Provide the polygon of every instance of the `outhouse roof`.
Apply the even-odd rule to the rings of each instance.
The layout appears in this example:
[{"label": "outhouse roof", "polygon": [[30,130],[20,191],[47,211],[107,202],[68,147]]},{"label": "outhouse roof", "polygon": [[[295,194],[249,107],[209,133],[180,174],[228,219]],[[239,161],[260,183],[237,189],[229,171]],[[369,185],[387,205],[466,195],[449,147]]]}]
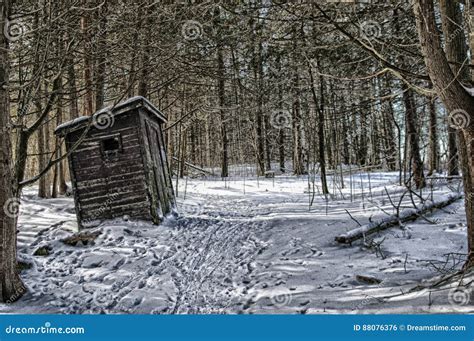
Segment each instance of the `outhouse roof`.
[{"label": "outhouse roof", "polygon": [[137,108],[143,108],[156,116],[159,121],[166,123],[167,121],[166,116],[162,113],[147,99],[141,96],[136,96],[130,98],[115,105],[106,107],[96,112],[91,116],[82,116],[67,122],[60,124],[55,130],[55,135],[65,135],[73,131],[84,128],[96,118],[108,112],[115,117],[119,115],[130,111]]}]

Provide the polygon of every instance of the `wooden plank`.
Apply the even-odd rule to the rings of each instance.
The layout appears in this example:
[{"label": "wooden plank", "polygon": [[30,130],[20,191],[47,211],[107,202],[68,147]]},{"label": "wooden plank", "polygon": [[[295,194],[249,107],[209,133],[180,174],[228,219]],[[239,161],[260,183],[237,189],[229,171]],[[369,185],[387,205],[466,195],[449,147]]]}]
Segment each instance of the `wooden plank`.
[{"label": "wooden plank", "polygon": [[[109,181],[105,183],[105,179],[98,179],[82,181],[77,183],[77,189],[83,191],[91,190],[93,188],[101,186],[106,183],[111,185],[109,186],[114,186],[119,187],[130,182],[129,177],[125,178],[122,176],[118,177],[109,177]],[[128,174],[133,177],[134,181],[144,184],[145,176],[142,169],[141,171],[134,173]]]},{"label": "wooden plank", "polygon": [[[137,125],[137,112],[134,110],[127,114],[120,115],[115,117],[114,123],[111,127],[102,130],[93,127],[92,125],[88,133],[88,138],[104,136],[111,134],[113,132],[120,132],[134,129]],[[73,131],[68,136],[71,140],[73,144],[79,139],[83,132],[86,127]]]},{"label": "wooden plank", "polygon": [[165,144],[162,131],[162,126],[161,123],[158,127],[158,136],[160,147],[160,155],[161,155],[163,171],[166,185],[166,189],[168,193],[169,209],[168,214],[171,210],[176,208],[176,205],[174,192],[172,182],[169,165],[166,150]]},{"label": "wooden plank", "polygon": [[142,183],[137,185],[124,187],[120,188],[120,190],[115,193],[111,193],[109,188],[106,186],[102,186],[100,190],[92,192],[84,193],[80,193],[81,198],[81,202],[83,205],[87,204],[91,202],[98,202],[108,200],[112,195],[115,200],[123,196],[137,194],[144,196],[145,194],[145,187]]},{"label": "wooden plank", "polygon": [[163,216],[169,212],[169,201],[168,196],[166,190],[166,185],[163,172],[160,154],[158,141],[157,137],[156,130],[153,126],[152,122],[146,119],[147,130],[147,134],[149,139],[149,143],[152,157],[152,165],[156,179],[158,194],[159,192],[159,199],[161,204]]},{"label": "wooden plank", "polygon": [[[126,163],[119,163],[107,168],[107,171],[110,171],[113,177],[117,177],[122,179],[126,176],[131,176],[138,173],[143,172],[143,168],[140,164]],[[78,181],[91,180],[103,178],[108,178],[106,171],[106,167],[94,166],[89,168],[77,170],[76,174]],[[128,178],[132,179],[131,177]]]},{"label": "wooden plank", "polygon": [[[73,194],[75,204],[76,220],[77,218],[78,228],[81,229],[82,227],[81,222],[82,218],[80,209],[80,205],[79,196],[76,190],[77,186],[77,180],[74,167],[71,156],[69,154],[68,159],[69,171],[70,175]],[[73,145],[72,141],[70,140],[70,136],[66,136],[65,141],[66,139],[66,152],[70,152],[70,149]]]},{"label": "wooden plank", "polygon": [[[139,209],[144,207],[143,203],[143,197],[139,198],[135,198],[135,200],[108,203],[104,203],[101,205],[94,205],[90,204],[82,207],[84,211],[84,217],[101,216],[105,218],[109,217],[118,212],[122,212],[126,209]],[[104,214],[105,211],[108,214]]]},{"label": "wooden plank", "polygon": [[[108,179],[108,183],[112,183],[116,181],[126,180],[130,181],[130,176],[134,179],[138,177],[143,177],[144,175],[143,168],[138,171],[133,173],[127,174],[127,178],[123,175],[110,176]],[[89,187],[94,186],[95,183],[99,183],[105,180],[102,178],[95,178],[93,179],[88,179],[90,180],[84,179],[78,182],[78,188],[85,188]]]},{"label": "wooden plank", "polygon": [[149,166],[151,161],[151,157],[149,154],[148,138],[145,135],[146,130],[145,127],[145,121],[144,117],[143,110],[139,110],[139,124],[140,130],[138,136],[140,140],[141,146],[141,153],[145,174],[145,178],[146,190],[149,206],[148,205],[149,212],[153,222],[157,224],[161,222],[159,212],[160,208],[158,202],[154,199],[156,191],[154,188],[154,176]]},{"label": "wooden plank", "polygon": [[[88,161],[90,157],[91,158],[100,159],[98,158],[103,158],[99,142],[96,147],[86,150],[79,151],[75,151],[72,155],[73,160],[77,161],[84,160]],[[119,154],[122,158],[125,157],[124,154],[140,155],[140,145],[138,140],[133,144],[122,144],[122,150]]]},{"label": "wooden plank", "polygon": [[[99,139],[95,141],[91,141],[86,145],[81,144],[80,148],[78,148],[74,151],[73,155],[78,155],[87,157],[87,153],[89,153],[92,151],[97,151],[99,156],[101,153],[100,154],[101,146],[101,141],[103,141],[103,139]],[[120,137],[122,141],[122,147],[125,147],[129,148],[137,146],[140,146],[140,142],[138,138],[136,137],[132,138],[131,136],[127,137],[120,136]]]},{"label": "wooden plank", "polygon": [[105,212],[108,214],[103,214],[104,218],[113,214],[113,212],[120,211],[124,207],[144,207],[143,195],[139,198],[133,198],[133,200],[122,201],[118,203],[111,201],[104,202],[97,204],[93,204],[81,205],[81,207],[84,211],[86,216],[87,215],[101,214]]},{"label": "wooden plank", "polygon": [[145,185],[143,181],[137,181],[131,182],[130,179],[123,179],[123,180],[112,182],[114,183],[106,182],[98,183],[92,186],[79,188],[77,189],[82,198],[88,198],[93,196],[111,187],[114,188],[120,189],[121,192],[132,190],[136,188],[145,188]]},{"label": "wooden plank", "polygon": [[138,139],[137,132],[138,131],[134,128],[126,128],[128,129],[124,129],[116,131],[112,131],[111,133],[105,134],[99,134],[95,136],[87,136],[83,141],[77,150],[79,150],[83,147],[87,147],[99,142],[105,138],[112,135],[120,135],[123,141],[124,140],[129,140]]},{"label": "wooden plank", "polygon": [[151,150],[146,121],[146,115],[140,110],[140,119],[141,135],[143,146],[142,150],[145,156],[144,160],[145,170],[146,170],[147,184],[148,195],[150,203],[150,211],[154,221],[156,222],[160,222],[163,212],[159,198],[158,185],[157,183],[153,165],[152,152]]},{"label": "wooden plank", "polygon": [[94,168],[101,167],[104,161],[109,164],[120,165],[128,165],[126,164],[134,165],[141,162],[141,156],[139,155],[130,154],[125,157],[113,157],[108,161],[103,159],[103,157],[96,157],[88,159],[81,159],[77,160],[74,158],[75,168],[84,170],[90,168]]}]

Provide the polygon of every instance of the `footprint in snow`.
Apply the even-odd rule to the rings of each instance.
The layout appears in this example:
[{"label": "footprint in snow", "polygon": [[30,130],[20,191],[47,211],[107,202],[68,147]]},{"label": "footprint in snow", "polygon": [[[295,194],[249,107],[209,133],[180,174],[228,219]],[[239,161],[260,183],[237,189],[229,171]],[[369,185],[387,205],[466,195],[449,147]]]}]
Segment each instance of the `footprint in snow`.
[{"label": "footprint in snow", "polygon": [[112,268],[113,270],[117,270],[118,269],[123,265],[125,264],[126,260],[125,258],[121,258]]},{"label": "footprint in snow", "polygon": [[142,297],[139,297],[135,298],[135,299],[133,303],[134,306],[138,306],[139,305],[143,302],[143,298]]}]

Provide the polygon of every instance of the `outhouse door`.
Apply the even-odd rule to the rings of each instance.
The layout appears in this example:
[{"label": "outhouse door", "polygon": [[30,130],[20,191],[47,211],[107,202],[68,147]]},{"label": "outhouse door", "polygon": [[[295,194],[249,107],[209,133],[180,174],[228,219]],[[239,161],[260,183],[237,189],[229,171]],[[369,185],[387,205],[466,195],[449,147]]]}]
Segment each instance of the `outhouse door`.
[{"label": "outhouse door", "polygon": [[163,216],[170,211],[170,200],[168,192],[168,186],[164,167],[167,167],[165,156],[163,154],[161,149],[160,127],[146,120],[146,132],[148,145],[150,149],[149,151],[152,159],[152,163],[154,178],[156,185],[159,203],[159,207],[161,211],[159,215]]}]

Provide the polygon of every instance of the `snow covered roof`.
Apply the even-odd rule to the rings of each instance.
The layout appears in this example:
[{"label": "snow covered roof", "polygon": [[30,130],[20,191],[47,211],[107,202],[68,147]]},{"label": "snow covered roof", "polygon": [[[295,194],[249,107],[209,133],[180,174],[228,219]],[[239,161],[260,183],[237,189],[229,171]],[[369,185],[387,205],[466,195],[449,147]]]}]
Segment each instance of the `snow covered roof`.
[{"label": "snow covered roof", "polygon": [[96,112],[91,116],[82,116],[67,122],[60,124],[55,130],[55,135],[64,135],[74,130],[80,129],[84,127],[89,123],[94,121],[94,118],[98,118],[98,116],[104,113],[108,112],[115,116],[128,112],[133,109],[142,107],[146,109],[151,113],[157,116],[157,117],[161,122],[166,123],[167,119],[165,115],[158,110],[150,101],[145,98],[141,96],[136,96],[128,99],[113,106],[109,106],[102,109]]}]

